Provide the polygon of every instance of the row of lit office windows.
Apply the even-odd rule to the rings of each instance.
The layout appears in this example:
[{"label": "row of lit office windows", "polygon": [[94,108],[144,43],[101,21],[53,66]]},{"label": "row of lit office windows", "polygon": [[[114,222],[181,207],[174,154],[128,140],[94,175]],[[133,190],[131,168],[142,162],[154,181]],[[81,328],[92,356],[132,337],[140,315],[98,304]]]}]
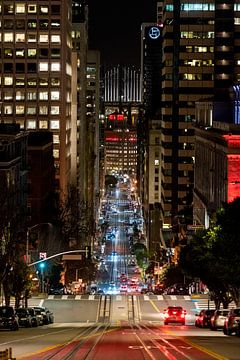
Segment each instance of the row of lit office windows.
[{"label": "row of lit office windows", "polygon": [[[207,59],[209,60],[195,59],[180,59],[179,61],[179,65],[182,66],[191,66],[195,67],[210,66],[214,66],[213,61],[214,60]],[[173,60],[166,60],[163,66],[170,67],[174,66],[173,65]]]},{"label": "row of lit office windows", "polygon": [[[15,106],[11,104],[4,104],[3,107],[2,113],[5,115],[20,115],[25,116],[26,114],[26,106],[24,105],[15,105]],[[60,106],[51,106],[50,109],[50,114],[53,115],[59,115],[60,113]],[[34,115],[34,111],[33,108],[29,107],[27,110],[27,114],[30,115]],[[43,109],[39,110],[38,116],[39,115],[47,115],[48,113]],[[35,114],[37,115],[37,108]]]},{"label": "row of lit office windows", "polygon": [[3,100],[8,101],[17,100],[15,101],[20,101],[25,100],[26,96],[27,98],[30,93],[32,98],[33,95],[37,98],[35,100],[45,100],[60,100],[60,91],[58,90],[52,90],[50,91],[45,91],[31,92],[27,93],[24,91],[17,91],[15,95],[14,96],[13,92],[8,91],[4,91],[3,96]]},{"label": "row of lit office windows", "polygon": [[49,14],[51,11],[51,15],[59,15],[60,13],[60,5],[56,4],[51,5],[51,6],[43,4],[39,4],[39,5],[32,3],[27,5],[26,3],[18,3],[12,2],[14,3],[8,4],[0,5],[0,11],[3,15],[22,14],[35,14],[40,13],[38,14],[44,15]]},{"label": "row of lit office windows", "polygon": [[182,38],[191,39],[205,39],[214,38],[215,34],[213,31],[204,32],[190,31],[183,31],[180,33],[180,37]]},{"label": "row of lit office windows", "polygon": [[24,19],[14,18],[8,19],[4,18],[2,21],[0,18],[0,28],[4,29],[5,30],[14,30],[12,29],[19,30],[34,30],[38,29],[41,30],[46,30],[50,29],[52,30],[57,29],[55,30],[60,29],[61,24],[59,19],[37,19],[39,20],[33,19],[28,19],[27,21]]},{"label": "row of lit office windows", "polygon": [[3,56],[5,59],[10,58],[15,58],[13,57],[20,58],[25,58],[31,59],[39,57],[40,58],[48,58],[52,59],[56,58],[60,58],[61,51],[60,48],[51,48],[53,49],[45,48],[41,48],[35,49],[29,48],[31,49],[9,48],[5,48],[2,52],[0,48],[0,58]]},{"label": "row of lit office windows", "polygon": [[55,77],[49,78],[42,77],[40,78],[28,78],[16,76],[17,77],[9,76],[4,76],[3,79],[0,76],[0,84],[4,84],[2,85],[11,87],[15,85],[17,87],[25,87],[23,86],[31,87],[35,87],[39,86],[41,87],[50,86],[59,87],[60,85],[60,79]]},{"label": "row of lit office windows", "polygon": [[42,43],[46,44],[47,43],[56,44],[60,44],[61,42],[61,36],[58,34],[50,34],[52,35],[33,32],[35,33],[15,32],[7,32],[1,33],[0,31],[0,42],[7,43],[26,43],[24,42],[31,43],[37,43],[41,44]]},{"label": "row of lit office windows", "polygon": [[[60,129],[60,121],[58,120],[38,120],[38,121],[34,119],[28,119],[26,120],[17,120],[18,125],[19,124],[21,129],[34,130],[38,130],[36,129],[43,130],[49,130],[58,132]],[[54,134],[53,137],[53,142],[54,144],[58,144],[59,142],[59,136],[56,134]]]}]

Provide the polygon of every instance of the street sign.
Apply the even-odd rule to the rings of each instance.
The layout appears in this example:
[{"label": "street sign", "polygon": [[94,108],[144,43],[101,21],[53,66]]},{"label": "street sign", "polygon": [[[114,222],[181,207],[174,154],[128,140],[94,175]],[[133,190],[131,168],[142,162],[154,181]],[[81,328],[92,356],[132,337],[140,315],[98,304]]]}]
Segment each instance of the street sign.
[{"label": "street sign", "polygon": [[197,230],[204,229],[204,225],[187,225],[187,230]]},{"label": "street sign", "polygon": [[39,255],[39,259],[42,260],[46,259],[47,257],[47,253],[45,252],[40,252]]}]

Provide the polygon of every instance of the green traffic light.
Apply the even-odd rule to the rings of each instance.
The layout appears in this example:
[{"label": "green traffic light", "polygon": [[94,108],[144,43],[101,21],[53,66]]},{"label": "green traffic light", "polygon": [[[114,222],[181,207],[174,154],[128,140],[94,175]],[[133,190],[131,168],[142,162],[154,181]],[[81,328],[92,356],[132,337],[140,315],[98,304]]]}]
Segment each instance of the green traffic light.
[{"label": "green traffic light", "polygon": [[45,267],[45,263],[43,262],[41,263],[40,264],[40,268],[44,268]]}]

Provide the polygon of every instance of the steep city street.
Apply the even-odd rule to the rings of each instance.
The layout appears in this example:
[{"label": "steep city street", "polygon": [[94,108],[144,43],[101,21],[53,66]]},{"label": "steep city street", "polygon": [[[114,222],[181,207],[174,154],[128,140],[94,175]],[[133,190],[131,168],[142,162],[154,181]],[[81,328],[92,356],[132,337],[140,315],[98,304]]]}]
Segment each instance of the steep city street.
[{"label": "steep city street", "polygon": [[[133,223],[138,221],[140,232],[143,230],[139,207],[133,200],[134,196],[127,187],[121,188],[117,188],[108,192],[102,206],[102,216],[109,222],[106,231],[102,234],[103,245],[99,255],[99,266],[104,274],[108,273],[108,279],[96,281],[92,289],[88,294],[76,295],[50,295],[41,299],[32,297],[29,301],[31,306],[42,305],[54,312],[54,323],[35,328],[23,328],[17,332],[1,331],[0,344],[1,349],[12,347],[13,355],[18,359],[34,360],[41,359],[93,359],[97,360],[148,359],[168,359],[172,360],[191,359],[198,360],[222,359],[240,360],[239,352],[240,338],[235,336],[227,337],[220,331],[212,331],[208,329],[200,329],[195,327],[195,316],[198,310],[207,306],[207,299],[201,296],[197,297],[186,295],[156,295],[150,292],[141,295],[141,290],[146,287],[145,281],[139,273],[135,257],[130,251],[129,239]],[[170,305],[182,306],[186,311],[186,325],[164,325],[164,310]],[[214,303],[210,302],[211,308]]]}]

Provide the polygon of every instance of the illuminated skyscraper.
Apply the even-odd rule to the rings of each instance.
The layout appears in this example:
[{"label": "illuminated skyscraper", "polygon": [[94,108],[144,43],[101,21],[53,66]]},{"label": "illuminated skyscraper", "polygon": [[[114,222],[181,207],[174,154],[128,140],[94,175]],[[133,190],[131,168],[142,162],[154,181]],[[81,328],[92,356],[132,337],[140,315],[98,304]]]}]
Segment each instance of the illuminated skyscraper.
[{"label": "illuminated skyscraper", "polygon": [[222,0],[194,2],[175,0],[163,1],[161,18],[163,22],[163,64],[162,81],[161,156],[162,161],[161,186],[162,198],[161,202],[164,224],[169,225],[178,212],[192,204],[192,197],[194,174],[194,131],[191,123],[195,120],[195,101],[212,97],[228,99],[229,87],[238,82],[240,78],[240,52],[239,47],[240,25],[240,0]]},{"label": "illuminated skyscraper", "polygon": [[1,123],[18,123],[22,129],[33,130],[47,129],[53,132],[54,154],[56,173],[56,185],[62,197],[67,192],[67,186],[71,176],[71,136],[72,66],[71,61],[72,41],[71,37],[72,1],[68,0],[62,1],[13,1],[0,1],[0,21],[1,27],[0,31],[1,51],[0,55],[1,63],[1,89],[0,93],[1,113]]}]

